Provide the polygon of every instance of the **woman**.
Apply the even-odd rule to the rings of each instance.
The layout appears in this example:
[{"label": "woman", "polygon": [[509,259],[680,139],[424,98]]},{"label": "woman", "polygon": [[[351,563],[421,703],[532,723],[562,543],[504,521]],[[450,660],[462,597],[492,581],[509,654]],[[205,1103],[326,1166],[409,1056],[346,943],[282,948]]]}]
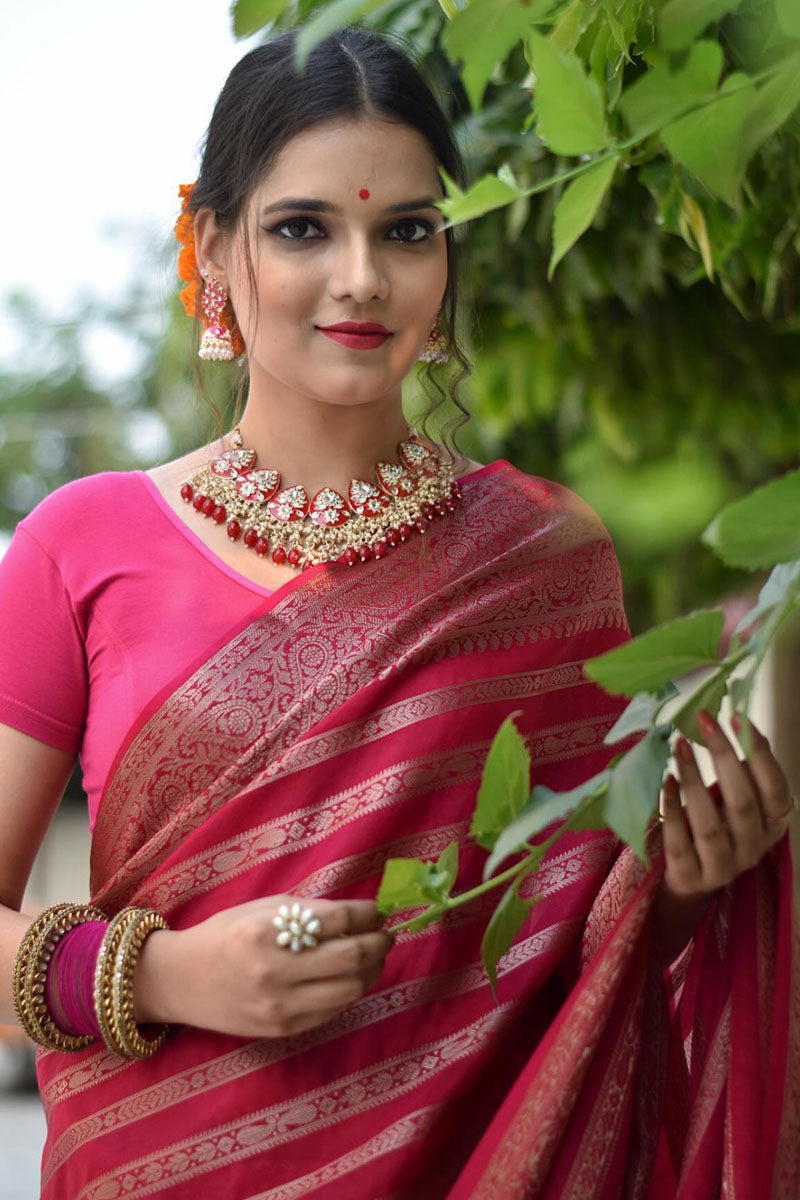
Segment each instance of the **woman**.
[{"label": "woman", "polygon": [[[418,354],[456,353],[457,247],[433,203],[442,193],[438,167],[464,179],[444,116],[411,63],[377,36],[348,29],[317,47],[302,78],[293,73],[291,33],[248,54],[233,71],[215,107],[198,182],[183,192],[181,272],[189,311],[204,303],[203,355],[245,354],[249,383],[239,431],[151,472],[106,473],[61,488],[22,522],[2,567],[3,639],[0,964],[30,1027],[85,1048],[39,1052],[39,1081],[48,1119],[42,1195],[97,1200],[120,1196],[331,1197],[713,1197],[717,1194],[793,1196],[798,1174],[796,1029],[785,779],[762,737],[745,765],[711,720],[705,734],[721,780],[720,808],[702,785],[689,743],[679,743],[679,780],[665,789],[664,855],[646,872],[605,833],[575,837],[546,863],[528,924],[500,965],[497,1003],[478,962],[485,905],[392,943],[371,899],[388,856],[436,857],[453,839],[461,843],[460,888],[479,880],[484,856],[466,835],[488,743],[511,710],[533,751],[537,780],[563,790],[600,769],[609,757],[602,740],[620,707],[582,677],[581,663],[627,637],[615,559],[603,527],[575,496],[502,463],[472,464],[407,431],[400,388]],[[92,825],[92,909],[33,920],[19,911],[31,862],[80,749]],[[0,1020],[12,1017],[6,988]]]}]

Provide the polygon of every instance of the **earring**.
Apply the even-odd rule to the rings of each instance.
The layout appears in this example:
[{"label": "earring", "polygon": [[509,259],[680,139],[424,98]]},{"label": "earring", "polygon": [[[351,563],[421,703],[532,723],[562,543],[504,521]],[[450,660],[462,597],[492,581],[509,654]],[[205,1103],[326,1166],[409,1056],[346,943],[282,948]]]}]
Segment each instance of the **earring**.
[{"label": "earring", "polygon": [[202,308],[208,323],[203,333],[198,353],[199,357],[204,360],[233,360],[234,354],[231,331],[223,322],[222,316],[228,297],[220,281],[210,275],[204,268],[201,273],[205,280],[205,285],[202,298]]},{"label": "earring", "polygon": [[419,357],[419,361],[431,363],[445,363],[449,361],[446,342],[444,336],[439,328],[437,320],[427,339],[426,345]]}]

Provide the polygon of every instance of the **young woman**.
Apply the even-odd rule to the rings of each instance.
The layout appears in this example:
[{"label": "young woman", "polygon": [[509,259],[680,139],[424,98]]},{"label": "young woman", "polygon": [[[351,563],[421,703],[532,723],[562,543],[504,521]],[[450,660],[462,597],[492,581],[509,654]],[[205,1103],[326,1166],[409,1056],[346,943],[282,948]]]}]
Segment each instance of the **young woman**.
[{"label": "young woman", "polygon": [[[663,853],[647,872],[606,833],[577,836],[547,861],[528,924],[500,965],[496,1002],[479,963],[487,907],[476,903],[445,925],[391,939],[373,905],[383,863],[391,856],[437,857],[452,840],[461,844],[460,884],[478,882],[484,856],[466,836],[487,745],[512,710],[532,750],[537,780],[563,790],[602,768],[610,753],[602,741],[620,706],[583,678],[582,662],[627,638],[615,557],[601,524],[574,495],[500,461],[481,467],[408,430],[400,390],[417,357],[463,356],[456,338],[458,247],[434,205],[442,190],[438,167],[464,180],[446,119],[412,63],[378,36],[349,29],[326,40],[297,77],[290,33],[250,53],[235,67],[215,107],[198,182],[183,191],[181,272],[187,309],[204,317],[203,356],[245,356],[247,399],[237,430],[181,459],[146,472],[105,473],[62,487],[22,522],[2,566],[0,957],[4,986],[0,1021],[14,1015],[42,1045],[37,1066],[48,1123],[42,1195],[87,1200],[150,1196],[247,1198],[696,1197],[794,1195],[798,1180],[798,1058],[785,778],[762,737],[745,764],[711,718],[704,732],[720,778],[719,804],[703,786],[688,742],[678,744],[679,777],[666,787]],[[79,752],[92,822],[91,907],[69,906],[39,916],[19,912],[31,863]]]}]

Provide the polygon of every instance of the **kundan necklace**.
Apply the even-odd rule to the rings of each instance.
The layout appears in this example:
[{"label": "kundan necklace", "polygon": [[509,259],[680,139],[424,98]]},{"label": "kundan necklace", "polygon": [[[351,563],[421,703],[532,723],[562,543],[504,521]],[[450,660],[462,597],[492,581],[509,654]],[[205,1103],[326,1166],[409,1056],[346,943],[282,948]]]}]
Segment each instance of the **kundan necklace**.
[{"label": "kundan necklace", "polygon": [[229,539],[239,540],[262,557],[271,551],[272,562],[303,569],[324,562],[338,561],[349,565],[381,558],[393,547],[408,540],[415,531],[422,534],[433,519],[453,510],[462,496],[450,462],[416,439],[414,431],[398,447],[399,463],[377,462],[374,481],[352,479],[345,497],[333,488],[324,487],[311,497],[302,485],[282,486],[278,470],[257,467],[255,451],[245,447],[238,426],[231,435],[232,446],[190,475],[181,485],[180,494],[198,513],[220,525],[225,522]]}]

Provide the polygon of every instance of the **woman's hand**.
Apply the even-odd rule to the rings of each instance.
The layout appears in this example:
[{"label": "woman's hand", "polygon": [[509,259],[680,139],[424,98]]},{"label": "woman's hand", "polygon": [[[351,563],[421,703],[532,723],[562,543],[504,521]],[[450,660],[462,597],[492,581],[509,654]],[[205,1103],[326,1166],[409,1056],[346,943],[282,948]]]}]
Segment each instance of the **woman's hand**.
[{"label": "woman's hand", "polygon": [[[794,805],[787,780],[765,737],[752,726],[753,750],[748,760],[740,761],[730,741],[709,713],[700,712],[697,720],[714,764],[723,803],[718,805],[703,783],[690,742],[680,737],[676,747],[679,783],[669,775],[664,786],[663,839],[666,863],[664,885],[673,895],[682,897],[705,896],[733,882],[740,874],[756,865],[770,848],[785,834]],[[737,728],[737,717],[732,723]]]},{"label": "woman's hand", "polygon": [[153,932],[145,942],[135,976],[135,1014],[137,1021],[185,1024],[243,1037],[283,1037],[317,1027],[357,1001],[379,977],[391,940],[373,901],[300,899],[304,907],[312,907],[322,924],[318,947],[294,953],[277,945],[273,920],[282,904],[291,905],[296,898],[282,895],[252,901],[220,912],[187,930]]}]

